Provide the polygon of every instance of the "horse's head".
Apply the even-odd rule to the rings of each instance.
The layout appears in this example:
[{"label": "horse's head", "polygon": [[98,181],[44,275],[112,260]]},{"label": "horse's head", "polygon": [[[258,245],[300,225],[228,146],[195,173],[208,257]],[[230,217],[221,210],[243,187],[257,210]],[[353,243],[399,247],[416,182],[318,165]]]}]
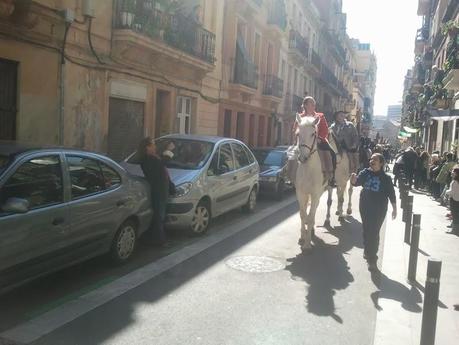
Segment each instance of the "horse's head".
[{"label": "horse's head", "polygon": [[298,140],[299,158],[300,162],[305,163],[309,158],[316,150],[317,133],[316,128],[319,121],[319,117],[308,117],[310,116],[302,117],[298,114],[296,119],[298,126]]}]

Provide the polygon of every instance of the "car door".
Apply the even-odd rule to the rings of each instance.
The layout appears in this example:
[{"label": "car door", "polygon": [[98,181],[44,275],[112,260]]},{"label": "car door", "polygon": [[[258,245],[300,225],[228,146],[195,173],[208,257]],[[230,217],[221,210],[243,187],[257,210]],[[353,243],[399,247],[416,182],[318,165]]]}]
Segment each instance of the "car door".
[{"label": "car door", "polygon": [[[64,185],[62,161],[59,153],[39,154],[23,159],[8,172],[0,182],[0,290],[13,282],[19,282],[53,269],[63,264],[61,257],[65,252],[65,242],[70,224],[68,207],[64,199]],[[17,213],[5,211],[7,202],[13,198],[17,198],[28,201],[28,211],[24,213]]]},{"label": "car door", "polygon": [[[72,246],[80,256],[94,256],[108,249],[112,235],[126,218],[129,211],[125,208],[129,201],[129,196],[123,194],[121,176],[112,168],[95,157],[76,153],[66,153],[66,163],[70,184],[70,199],[69,204],[71,227],[69,237]],[[106,181],[108,173],[111,177],[108,185]]]},{"label": "car door", "polygon": [[237,177],[234,168],[234,161],[231,146],[229,142],[220,145],[215,153],[208,171],[208,178],[210,189],[210,193],[214,201],[213,214],[216,215],[223,213],[233,208],[234,203],[237,196]]},{"label": "car door", "polygon": [[242,145],[234,141],[231,145],[233,150],[234,156],[236,179],[237,182],[236,187],[238,192],[237,197],[237,201],[238,205],[243,205],[247,202],[251,189],[253,185],[253,175],[256,174],[256,170],[251,164],[248,156]]}]

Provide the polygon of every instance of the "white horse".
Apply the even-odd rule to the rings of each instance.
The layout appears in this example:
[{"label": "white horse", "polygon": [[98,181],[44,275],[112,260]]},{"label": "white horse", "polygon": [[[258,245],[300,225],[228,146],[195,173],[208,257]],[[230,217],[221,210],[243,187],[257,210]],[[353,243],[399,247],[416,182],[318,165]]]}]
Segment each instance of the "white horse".
[{"label": "white horse", "polygon": [[[296,194],[300,209],[301,225],[301,234],[299,242],[303,250],[307,250],[311,249],[311,241],[315,223],[315,215],[322,194],[325,190],[327,185],[322,172],[320,159],[317,150],[317,137],[316,128],[319,118],[307,117],[302,117],[297,114],[297,120],[299,130],[298,141],[298,166],[296,174]],[[307,212],[309,200],[310,204],[309,212]]]},{"label": "white horse", "polygon": [[[344,221],[343,209],[344,199],[344,194],[351,175],[349,158],[346,152],[344,150],[339,156],[337,153],[337,161],[335,173],[335,178],[337,191],[338,203],[336,214],[340,222]],[[330,226],[330,211],[332,204],[332,198],[333,188],[329,187],[328,189],[327,212],[325,226]],[[352,215],[352,199],[353,187],[351,183],[349,183],[348,198],[347,215]],[[328,138],[330,144],[335,152],[338,152],[337,143],[333,134],[334,133],[330,131]]]}]

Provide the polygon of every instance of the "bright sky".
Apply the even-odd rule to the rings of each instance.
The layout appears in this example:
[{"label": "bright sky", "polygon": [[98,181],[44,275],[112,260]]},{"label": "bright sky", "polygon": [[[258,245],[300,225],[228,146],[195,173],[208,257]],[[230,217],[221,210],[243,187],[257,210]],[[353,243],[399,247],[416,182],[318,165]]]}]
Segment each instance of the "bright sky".
[{"label": "bright sky", "polygon": [[407,70],[412,67],[414,60],[414,42],[417,29],[421,27],[422,23],[421,17],[417,17],[417,8],[418,0],[343,0],[343,12],[347,13],[347,33],[352,38],[358,38],[363,43],[370,43],[373,51],[377,54],[377,77],[374,115],[387,115],[387,105],[400,103],[402,97],[404,77]]}]

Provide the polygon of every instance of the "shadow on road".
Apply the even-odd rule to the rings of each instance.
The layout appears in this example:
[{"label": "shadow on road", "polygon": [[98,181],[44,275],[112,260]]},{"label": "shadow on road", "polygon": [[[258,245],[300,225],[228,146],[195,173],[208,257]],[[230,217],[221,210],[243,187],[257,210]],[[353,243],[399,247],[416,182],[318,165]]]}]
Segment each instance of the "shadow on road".
[{"label": "shadow on road", "polygon": [[350,272],[350,268],[345,257],[349,250],[355,247],[362,248],[362,239],[360,222],[351,217],[339,226],[332,228],[327,228],[325,235],[330,234],[336,237],[339,241],[332,243],[328,243],[321,239],[321,233],[318,233],[318,237],[314,238],[315,247],[309,255],[301,254],[287,260],[289,263],[286,268],[295,280],[302,280],[308,284],[305,302],[308,312],[320,316],[329,316],[337,322],[342,324],[344,321],[336,312],[334,297],[336,290],[344,290],[354,281],[354,277]]},{"label": "shadow on road", "polygon": [[403,309],[411,312],[420,313],[422,310],[418,303],[422,303],[422,296],[419,290],[416,286],[413,286],[409,289],[399,282],[391,279],[383,273],[379,271],[376,271],[371,274],[372,281],[378,289],[378,291],[373,292],[370,296],[374,305],[377,310],[381,311],[383,309],[379,304],[379,299],[383,298],[395,300],[400,302]]},{"label": "shadow on road", "polygon": [[[262,221],[189,259],[136,288],[129,291],[120,298],[109,302],[60,328],[51,334],[40,339],[33,343],[47,345],[51,343],[60,344],[71,338],[75,344],[91,345],[103,343],[113,337],[124,329],[133,325],[136,321],[136,311],[139,305],[147,303],[152,304],[168,296],[187,283],[246,244],[267,232],[298,211],[298,207],[295,203],[266,218]],[[103,326],[100,325],[103,319]],[[159,320],[152,320],[153,323]]]}]

